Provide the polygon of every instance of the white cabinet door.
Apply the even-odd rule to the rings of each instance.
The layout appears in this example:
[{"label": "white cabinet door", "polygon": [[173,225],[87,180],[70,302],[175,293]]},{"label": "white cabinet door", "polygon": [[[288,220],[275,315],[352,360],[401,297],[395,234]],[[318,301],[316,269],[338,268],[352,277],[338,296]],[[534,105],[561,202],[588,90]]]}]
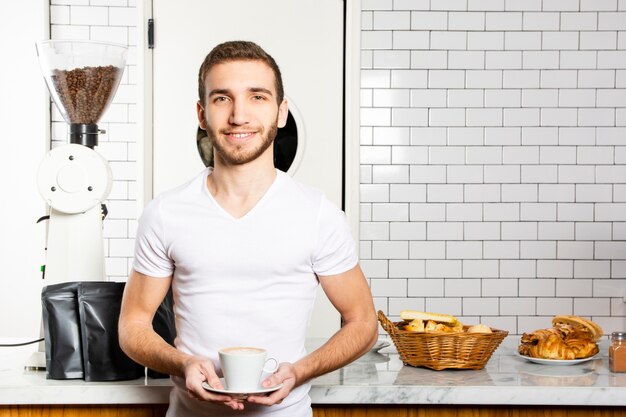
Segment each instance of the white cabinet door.
[{"label": "white cabinet door", "polygon": [[[0,276],[0,338],[17,338],[22,341],[39,338],[42,314],[41,305],[41,288],[48,283],[41,278],[40,266],[45,263],[45,244],[46,222],[36,223],[37,219],[47,213],[47,207],[39,192],[37,185],[37,174],[39,166],[49,148],[50,115],[50,102],[39,66],[34,42],[48,38],[49,18],[49,3],[38,0],[27,0],[15,2],[0,2],[0,50],[7,61],[0,68],[0,141],[2,148],[0,155],[0,191],[0,262],[2,269]],[[0,349],[5,353],[17,353],[14,349]],[[22,349],[36,348],[37,344]]]},{"label": "white cabinet door", "polygon": [[[153,195],[158,194],[184,182],[204,168],[196,147],[197,116],[196,111],[198,70],[206,54],[217,44],[229,40],[251,40],[260,45],[274,57],[280,67],[291,112],[298,126],[298,151],[294,163],[288,172],[298,180],[321,189],[338,207],[342,207],[343,159],[343,50],[344,4],[343,0],[231,0],[227,1],[185,0],[175,2],[168,0],[153,0],[155,47],[153,51],[153,138]],[[341,319],[320,290],[309,333],[313,337],[329,336],[339,327]]]}]

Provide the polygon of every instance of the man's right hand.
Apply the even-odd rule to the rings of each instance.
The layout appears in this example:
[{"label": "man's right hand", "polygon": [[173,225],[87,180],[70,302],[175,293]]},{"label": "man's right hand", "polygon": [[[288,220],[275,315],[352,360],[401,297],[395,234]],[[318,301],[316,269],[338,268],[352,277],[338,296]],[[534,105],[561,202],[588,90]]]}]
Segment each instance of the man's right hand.
[{"label": "man's right hand", "polygon": [[215,403],[223,404],[235,410],[244,410],[243,400],[227,395],[213,393],[206,390],[201,386],[204,381],[210,386],[216,389],[224,389],[218,376],[215,371],[212,361],[203,358],[193,357],[185,363],[184,369],[185,383],[189,395],[193,398],[203,401],[209,401]]}]

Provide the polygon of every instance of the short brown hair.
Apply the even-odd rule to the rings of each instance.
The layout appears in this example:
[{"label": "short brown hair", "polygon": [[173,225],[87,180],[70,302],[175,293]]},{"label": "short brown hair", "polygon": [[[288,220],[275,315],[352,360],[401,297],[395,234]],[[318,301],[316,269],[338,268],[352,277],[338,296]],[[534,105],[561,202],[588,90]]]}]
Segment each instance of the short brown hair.
[{"label": "short brown hair", "polygon": [[275,85],[278,105],[282,102],[284,97],[284,92],[282,78],[280,70],[274,59],[258,45],[249,41],[229,41],[220,44],[213,48],[205,58],[200,68],[198,78],[198,91],[200,103],[204,103],[205,93],[205,78],[210,69],[219,64],[226,62],[240,60],[257,60],[266,63],[273,71],[275,78]]}]

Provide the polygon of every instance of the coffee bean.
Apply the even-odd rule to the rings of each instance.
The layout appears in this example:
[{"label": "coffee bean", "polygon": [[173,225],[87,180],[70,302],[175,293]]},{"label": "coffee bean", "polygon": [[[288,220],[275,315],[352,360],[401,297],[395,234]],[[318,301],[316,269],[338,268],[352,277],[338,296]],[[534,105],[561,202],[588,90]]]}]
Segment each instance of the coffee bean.
[{"label": "coffee bean", "polygon": [[123,72],[122,68],[110,66],[76,68],[71,70],[53,70],[51,77],[61,108],[61,112],[65,113],[71,123],[94,124],[98,122],[113,97],[115,89]]}]

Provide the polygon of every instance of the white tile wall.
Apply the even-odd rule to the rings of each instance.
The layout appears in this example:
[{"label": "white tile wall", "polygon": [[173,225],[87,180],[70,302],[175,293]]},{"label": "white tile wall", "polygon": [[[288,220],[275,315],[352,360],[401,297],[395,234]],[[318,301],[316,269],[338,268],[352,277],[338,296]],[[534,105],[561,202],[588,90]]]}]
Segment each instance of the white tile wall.
[{"label": "white tile wall", "polygon": [[626,329],[626,306],[622,297],[626,291],[626,129],[626,2],[614,0],[453,0],[425,1],[363,0],[361,97],[370,98],[361,102],[361,126],[373,128],[373,140],[362,143],[361,156],[361,228],[360,243],[364,272],[370,277],[376,306],[395,319],[405,307],[450,313],[502,327],[515,334],[545,326],[553,314],[577,314],[591,317],[609,331]]},{"label": "white tile wall", "polygon": [[[105,265],[107,275],[110,280],[121,281],[126,280],[133,254],[134,237],[137,210],[134,191],[137,174],[135,151],[136,138],[133,111],[137,103],[136,88],[136,79],[130,78],[136,67],[135,58],[137,45],[133,34],[136,29],[136,11],[133,0],[51,0],[50,7],[51,39],[77,39],[105,41],[128,45],[129,52],[124,75],[113,102],[98,126],[108,132],[99,136],[99,146],[95,149],[108,160],[113,173],[113,188],[106,202],[109,213],[104,223],[105,250],[106,254]],[[53,146],[67,142],[67,126],[57,111],[53,108],[51,136]]]},{"label": "white tile wall", "polygon": [[[362,0],[360,256],[378,308],[393,317],[406,308],[446,312],[507,329],[514,334],[544,326],[552,314],[578,314],[591,317],[610,331],[626,329],[626,304],[621,300],[626,288],[626,9],[624,0]],[[104,228],[107,252],[106,265],[110,279],[124,280],[129,269],[136,222],[136,67],[135,1],[131,0],[50,0],[52,38],[100,39],[129,45],[129,61],[114,103],[100,124],[109,133],[101,136],[98,150],[110,161],[115,178]],[[67,128],[57,112],[53,109],[52,144],[65,143]]]}]

